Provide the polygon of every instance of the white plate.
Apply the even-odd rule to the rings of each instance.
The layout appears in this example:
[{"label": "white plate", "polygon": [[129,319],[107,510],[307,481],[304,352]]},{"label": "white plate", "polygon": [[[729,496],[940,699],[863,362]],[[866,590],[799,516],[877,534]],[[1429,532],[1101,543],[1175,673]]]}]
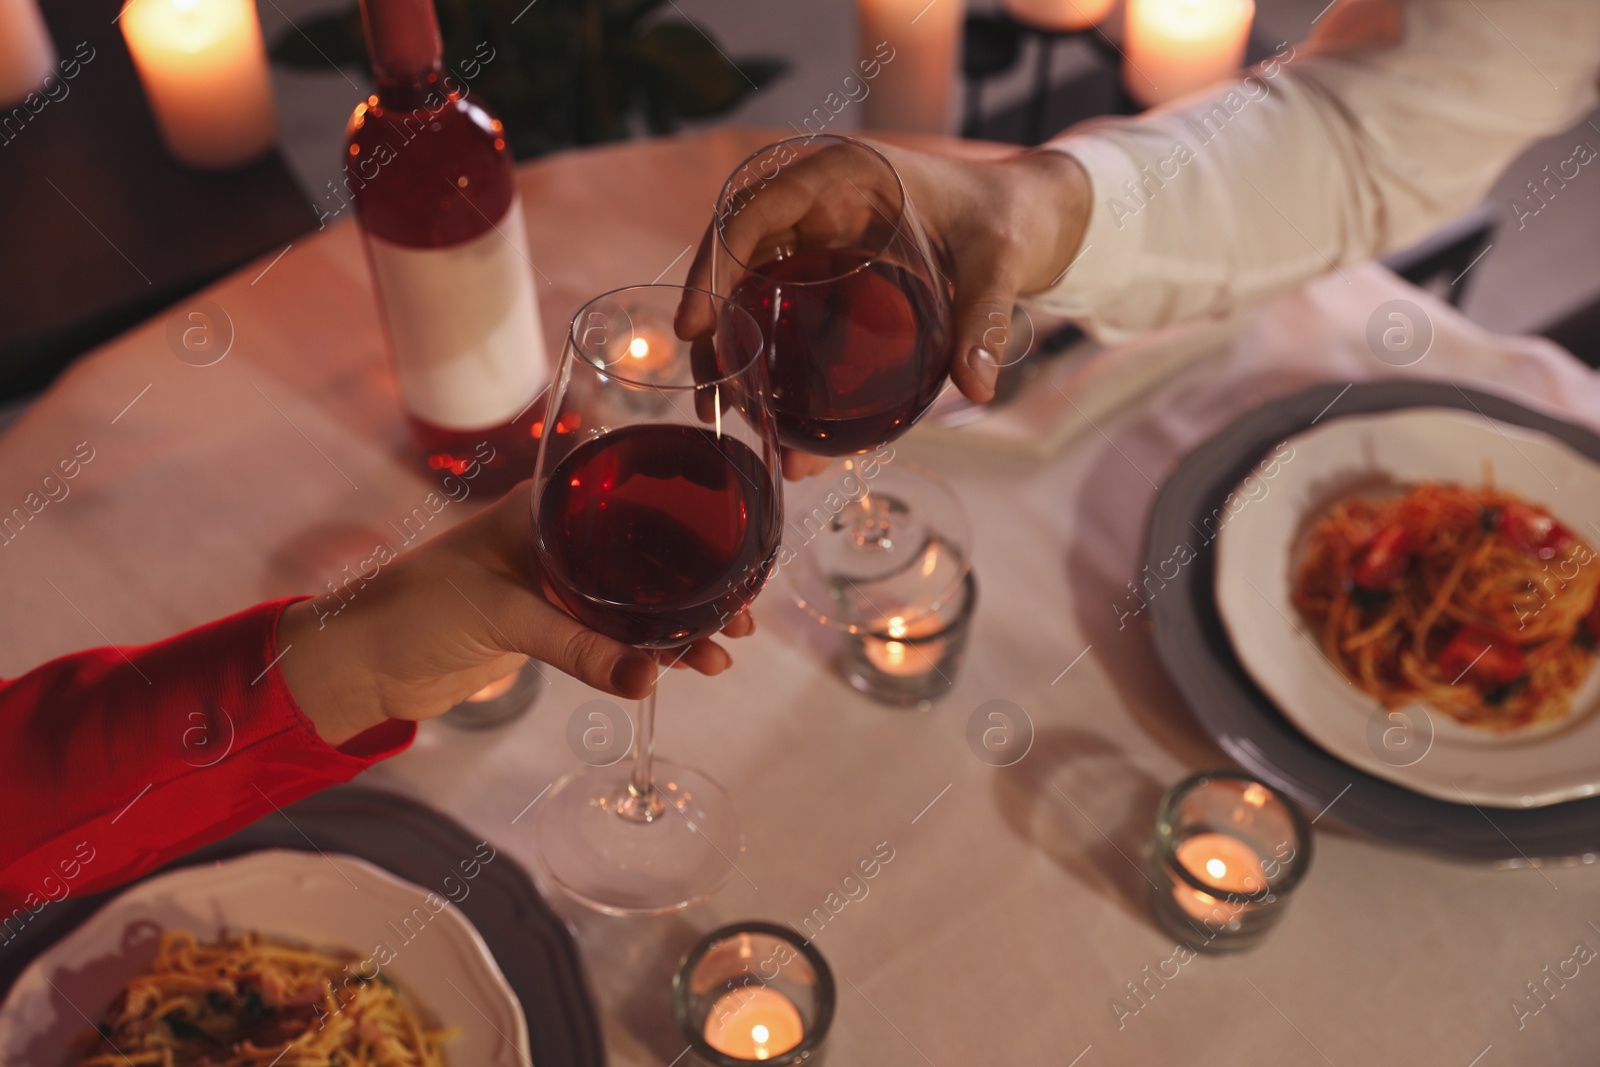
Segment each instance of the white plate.
[{"label": "white plate", "polygon": [[1416,408],[1336,420],[1291,439],[1274,467],[1258,468],[1236,491],[1217,536],[1215,601],[1237,657],[1259,686],[1309,739],[1348,764],[1421,793],[1450,801],[1502,807],[1533,807],[1597,794],[1600,779],[1600,671],[1594,672],[1574,697],[1574,711],[1560,723],[1518,734],[1494,735],[1466,727],[1449,716],[1417,704],[1393,714],[1347,681],[1323,654],[1291,600],[1291,555],[1305,528],[1329,503],[1353,492],[1430,480],[1480,485],[1485,461],[1491,463],[1495,484],[1544,507],[1593,546],[1600,523],[1600,467],[1553,437],[1452,409]]},{"label": "white plate", "polygon": [[522,1009],[479,934],[454,905],[437,906],[445,897],[424,890],[356,857],[269,850],[208,866],[187,867],[134,885],[34,961],[21,975],[0,1009],[0,1063],[47,1067],[72,1062],[70,1040],[99,1020],[127,981],[150,967],[161,932],[186,928],[204,940],[254,930],[271,937],[319,948],[350,950],[381,965],[378,945],[387,945],[393,958],[380,970],[396,982],[427,1024],[459,1027],[460,1035],[445,1045],[446,1060],[457,1067],[509,1067],[530,1064],[529,1037]]}]

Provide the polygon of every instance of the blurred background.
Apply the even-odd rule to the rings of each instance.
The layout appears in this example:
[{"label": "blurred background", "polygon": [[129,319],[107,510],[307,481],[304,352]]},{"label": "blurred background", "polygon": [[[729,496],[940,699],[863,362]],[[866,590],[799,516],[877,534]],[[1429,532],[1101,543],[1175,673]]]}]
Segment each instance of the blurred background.
[{"label": "blurred background", "polygon": [[[86,41],[95,53],[52,112],[0,135],[0,226],[9,254],[0,261],[0,402],[11,408],[45,386],[74,357],[240,265],[277,250],[327,216],[341,218],[341,141],[350,110],[371,92],[355,0],[257,0],[281,126],[278,152],[251,166],[217,175],[185,170],[163,154],[115,19],[120,0],[42,0],[40,5],[62,56]],[[791,130],[853,71],[859,54],[855,0],[438,0],[447,60],[506,122],[514,152],[521,160],[588,144],[731,122]],[[1574,130],[1533,146],[1506,174],[1480,211],[1458,231],[1393,265],[1416,281],[1449,290],[1470,318],[1495,331],[1549,333],[1592,364],[1600,354],[1585,350],[1600,292],[1600,180],[1585,173],[1562,189],[1559,201],[1519,227],[1508,204],[1542,168],[1568,158],[1579,140],[1600,144],[1600,125],[1593,114]],[[970,0],[963,65],[969,76],[950,132],[1027,144],[1091,115],[1134,108],[1117,86],[1115,63],[1121,13],[1115,12],[1096,30],[1055,40],[1046,80],[1040,80],[1041,38],[1000,17],[999,0]],[[1258,0],[1248,57],[1257,60],[1306,35],[1327,0]],[[865,108],[846,107],[829,130],[860,129]]]}]

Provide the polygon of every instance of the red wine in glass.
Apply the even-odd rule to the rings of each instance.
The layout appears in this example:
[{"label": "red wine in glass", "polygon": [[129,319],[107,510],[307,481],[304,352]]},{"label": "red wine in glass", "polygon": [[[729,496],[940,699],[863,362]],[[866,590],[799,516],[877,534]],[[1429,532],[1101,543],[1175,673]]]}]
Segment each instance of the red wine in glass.
[{"label": "red wine in glass", "polygon": [[773,402],[781,444],[815,454],[846,455],[870,450],[901,435],[927,410],[942,388],[953,357],[948,317],[941,315],[937,292],[920,274],[861,248],[817,248],[770,260],[757,267],[734,288],[730,298],[754,317],[764,331]]},{"label": "red wine in glass", "polygon": [[540,495],[538,545],[546,576],[568,612],[590,627],[639,648],[671,648],[711,635],[746,606],[763,585],[775,557],[780,536],[778,494],[768,470],[754,450],[734,437],[716,437],[701,427],[678,424],[646,423],[623,427],[580,444],[553,469]]},{"label": "red wine in glass", "polygon": [[786,448],[819,455],[847,456],[875,449],[901,436],[928,410],[944,386],[954,358],[953,291],[936,246],[923,227],[892,164],[874,147],[850,138],[822,135],[780,141],[753,154],[729,177],[717,202],[711,259],[712,287],[751,315],[761,327],[779,439]]},{"label": "red wine in glass", "polygon": [[[545,407],[531,497],[536,565],[548,594],[585,627],[649,651],[681,648],[722,628],[753,600],[773,570],[783,525],[778,446],[759,328],[746,312],[713,293],[655,284],[617,290],[589,301],[574,315],[560,369]],[[744,842],[729,794],[707,774],[654,756],[655,686],[639,704],[630,765],[584,759],[596,730],[609,737],[612,724],[597,712],[569,723],[569,743],[590,768],[564,777],[536,806],[537,854],[548,879],[578,901],[613,914],[660,914],[704,900],[726,882]],[[710,302],[716,325],[708,335],[685,341],[674,333],[675,310],[690,296]]]}]

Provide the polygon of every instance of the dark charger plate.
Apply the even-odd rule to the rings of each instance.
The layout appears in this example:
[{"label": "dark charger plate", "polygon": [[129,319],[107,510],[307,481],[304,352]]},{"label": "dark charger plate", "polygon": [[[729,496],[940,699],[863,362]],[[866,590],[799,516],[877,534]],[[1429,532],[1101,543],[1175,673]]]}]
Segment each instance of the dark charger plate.
[{"label": "dark charger plate", "polygon": [[[581,960],[568,929],[546,904],[529,878],[503,851],[480,869],[458,907],[479,931],[520,1002],[527,1020],[534,1067],[603,1067],[605,1060],[598,1018],[589,997]],[[366,788],[342,785],[307,798],[228,837],[187,855],[155,874],[266,849],[318,850],[361,857],[408,881],[444,896],[443,881],[449,874],[460,878],[459,862],[472,857],[480,839],[449,818],[406,797]],[[6,994],[30,961],[78,927],[122,888],[82,898],[70,897],[45,909],[0,954],[0,998]]]},{"label": "dark charger plate", "polygon": [[1455,408],[1547,434],[1600,463],[1600,436],[1497,396],[1441,381],[1393,380],[1369,383],[1320,385],[1266,404],[1240,418],[1190,453],[1158,492],[1146,543],[1146,562],[1154,572],[1179,543],[1197,548],[1197,557],[1150,602],[1156,654],[1202,724],[1235,760],[1315,813],[1331,805],[1327,817],[1361,833],[1404,846],[1478,860],[1521,862],[1533,857],[1585,857],[1600,850],[1600,796],[1528,809],[1484,808],[1431,798],[1349,766],[1305,737],[1259,689],[1234,654],[1214,599],[1215,553],[1198,545],[1196,533],[1252,468],[1285,439],[1332,419],[1411,408]]}]

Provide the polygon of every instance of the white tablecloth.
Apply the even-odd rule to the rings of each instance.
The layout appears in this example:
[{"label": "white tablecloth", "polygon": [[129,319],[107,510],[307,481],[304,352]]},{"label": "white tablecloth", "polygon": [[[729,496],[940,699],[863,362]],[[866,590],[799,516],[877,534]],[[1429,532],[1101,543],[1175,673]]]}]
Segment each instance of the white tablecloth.
[{"label": "white tablecloth", "polygon": [[[1194,959],[1140,1003],[1128,990],[1172,957],[1174,945],[1152,926],[1139,870],[1158,792],[1188,771],[1225,762],[1160,673],[1142,627],[1118,629],[1116,607],[1133,577],[1154,490],[1186,450],[1253,404],[1318,380],[1352,381],[1395,372],[1367,350],[1365,324],[1380,302],[1403,296],[1427,308],[1438,337],[1412,373],[1463,379],[1589,423],[1600,410],[1600,385],[1589,371],[1546,343],[1490,337],[1375,266],[1333,276],[1257,312],[1227,352],[1194,364],[1043,461],[911,435],[900,453],[945,470],[974,521],[980,601],[967,664],[954,691],[926,715],[873,706],[826,670],[818,633],[776,594],[757,603],[760,633],[736,646],[736,668],[716,680],[674,672],[662,690],[659,752],[698,765],[727,785],[743,815],[749,846],[728,886],[708,905],[670,918],[612,919],[569,906],[617,1065],[671,1065],[684,1049],[668,1012],[667,981],[678,956],[706,929],[742,917],[799,923],[884,841],[894,857],[816,936],[841,986],[828,1062],[846,1065],[1372,1064],[1593,1065],[1600,1045],[1600,970],[1586,965],[1520,1025],[1514,1003],[1537,1007],[1525,985],[1557,972],[1579,944],[1600,948],[1600,869],[1492,870],[1401,852],[1318,823],[1317,858],[1280,928],[1248,956]],[[191,368],[169,354],[163,321],[140,328],[79,365],[0,441],[0,502],[9,508],[81,440],[97,449],[71,490],[0,552],[0,672],[9,675],[74,647],[150,639],[268,596],[316,589],[428,490],[406,464],[356,234],[342,224],[299,243],[255,283],[265,260],[203,295],[227,310],[237,332],[234,352],[215,368]],[[589,292],[654,274],[695,234],[718,180],[759,136],[745,132],[575,154],[523,169],[531,245],[550,282],[540,288],[548,322],[560,320]],[[412,750],[367,775],[368,783],[425,799],[532,869],[531,800],[577,763],[564,741],[568,713],[595,693],[557,675],[533,712],[509,728],[478,736],[427,723]],[[1038,731],[1027,758],[1003,770],[979,762],[965,742],[968,715],[992,698],[1020,704]],[[1083,381],[1124,371],[1111,353],[1080,373]]]}]

